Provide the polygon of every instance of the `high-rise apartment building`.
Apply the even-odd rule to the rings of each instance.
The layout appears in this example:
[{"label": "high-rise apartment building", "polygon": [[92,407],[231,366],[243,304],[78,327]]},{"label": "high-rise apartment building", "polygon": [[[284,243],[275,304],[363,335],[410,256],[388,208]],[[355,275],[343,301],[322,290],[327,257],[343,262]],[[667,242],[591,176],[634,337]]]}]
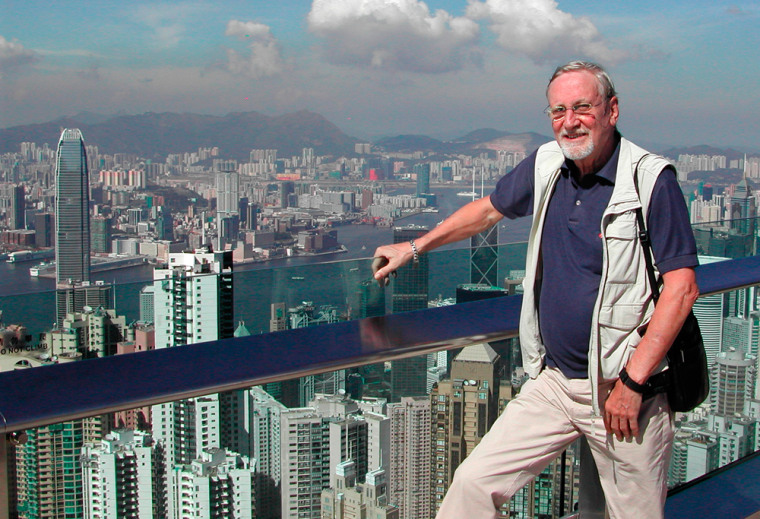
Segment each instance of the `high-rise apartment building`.
[{"label": "high-rise apartment building", "polygon": [[364,410],[362,415],[367,424],[367,436],[368,440],[367,451],[367,465],[370,471],[382,468],[387,472],[390,466],[390,458],[391,422],[388,416],[375,412]]},{"label": "high-rise apartment building", "polygon": [[337,465],[335,472],[335,486],[322,492],[321,519],[346,519],[361,518],[384,519],[399,519],[399,514],[398,508],[387,503],[387,483],[384,469],[378,469],[367,473],[363,483],[357,483],[357,469],[353,460],[348,460]]},{"label": "high-rise apartment building", "polygon": [[154,269],[154,319],[156,334],[156,348],[170,347],[232,337],[235,327],[233,312],[234,295],[233,291],[232,252],[210,252],[206,249],[200,249],[193,253],[170,253],[168,264]]},{"label": "high-rise apartment building", "polygon": [[228,164],[226,161],[220,164],[220,170],[216,174],[217,204],[217,225],[219,241],[219,249],[224,249],[226,244],[232,244],[236,241],[239,228],[240,217],[239,210],[240,193],[239,180],[239,174],[232,166],[237,164]]},{"label": "high-rise apartment building", "polygon": [[[231,251],[214,253],[202,248],[193,253],[169,253],[169,263],[153,271],[155,348],[166,348],[233,337],[235,329],[233,310],[234,299]],[[165,469],[168,476],[178,466],[191,464],[209,449],[229,449],[236,452],[247,448],[248,442],[243,433],[243,393],[234,391],[157,405],[152,408],[153,437],[163,444]],[[180,488],[167,481],[169,518],[180,509],[172,508],[180,499]]]},{"label": "high-rise apartment building", "polygon": [[[724,318],[728,313],[729,300],[727,294],[715,294],[707,296],[701,297],[693,304],[693,311],[699,323],[704,343],[708,364],[712,366],[716,357],[720,352],[723,333]],[[728,259],[721,257],[705,256],[699,255],[699,263],[702,265]]]},{"label": "high-rise apartment building", "polygon": [[254,481],[254,464],[246,457],[217,448],[203,450],[191,463],[181,466],[171,473],[171,485],[174,489],[168,493],[174,496],[174,500],[169,503],[169,517],[178,519],[193,518],[207,519],[232,517],[242,519],[253,519],[258,517],[255,508],[253,487]]},{"label": "high-rise apartment building", "polygon": [[60,137],[57,151],[56,172],[56,249],[57,283],[90,281],[90,254],[91,248],[89,204],[89,183],[86,152],[82,135],[79,129],[64,129]]},{"label": "high-rise apartment building", "polygon": [[155,443],[147,433],[124,429],[112,431],[98,443],[88,443],[83,447],[81,461],[84,484],[84,519],[107,519],[121,517],[132,517],[138,519],[148,519],[165,516],[162,468],[160,461],[161,445]]},{"label": "high-rise apartment building", "polygon": [[79,312],[83,312],[87,307],[92,308],[114,308],[112,285],[105,284],[101,280],[94,283],[86,282],[71,284],[63,283],[58,285],[56,292],[56,323],[61,327],[67,315]]},{"label": "high-rise apartment building", "polygon": [[139,295],[139,322],[146,324],[151,324],[154,322],[155,310],[155,289],[154,285],[147,285],[141,289]]},{"label": "high-rise apartment building", "polygon": [[430,398],[426,397],[403,397],[399,403],[388,404],[387,412],[391,422],[391,433],[388,502],[398,507],[400,519],[425,519],[431,517],[431,485],[432,481],[431,450],[432,433],[431,428],[431,411]]},{"label": "high-rise apartment building", "polygon": [[28,439],[26,443],[17,447],[18,514],[20,519],[32,519],[44,517],[66,517],[67,512],[73,517],[82,517],[84,508],[82,480],[82,472],[78,462],[85,439],[84,422],[79,420],[27,430]]},{"label": "high-rise apartment building", "polygon": [[312,408],[284,409],[281,414],[281,438],[280,442],[281,464],[281,518],[286,519],[320,519],[321,491],[330,485],[330,440],[329,428],[330,420]]},{"label": "high-rise apartment building", "polygon": [[22,519],[83,517],[84,512],[83,485],[83,478],[80,460],[83,445],[88,442],[97,442],[107,431],[107,420],[101,416],[80,420],[71,421],[27,430],[27,442],[16,447],[16,474],[18,505],[18,517]]},{"label": "high-rise apartment building", "polygon": [[743,413],[746,400],[752,398],[755,374],[754,370],[756,359],[747,355],[741,350],[734,350],[726,352],[722,352],[717,355],[713,366],[711,396],[712,412],[718,416],[733,417]]},{"label": "high-rise apartment building", "polygon": [[499,355],[486,343],[470,345],[463,349],[452,363],[450,379],[439,382],[433,389],[430,396],[433,413],[433,447],[430,460],[434,470],[433,509],[430,515],[435,515],[453,478],[454,472],[459,465],[480,442],[498,415],[499,407]]},{"label": "high-rise apartment building", "polygon": [[246,392],[246,414],[252,418],[244,423],[251,423],[250,441],[251,445],[250,454],[251,458],[256,460],[256,476],[255,486],[257,515],[258,519],[279,519],[281,515],[280,511],[281,507],[279,489],[281,483],[280,426],[280,417],[286,407],[272,396],[259,387],[255,387]]},{"label": "high-rise apartment building", "polygon": [[360,482],[364,482],[364,476],[368,471],[368,425],[365,419],[358,415],[351,415],[344,418],[335,419],[329,423],[330,449],[330,469],[331,477],[330,486],[335,487],[335,470],[339,464],[348,460],[352,461],[359,477]]}]

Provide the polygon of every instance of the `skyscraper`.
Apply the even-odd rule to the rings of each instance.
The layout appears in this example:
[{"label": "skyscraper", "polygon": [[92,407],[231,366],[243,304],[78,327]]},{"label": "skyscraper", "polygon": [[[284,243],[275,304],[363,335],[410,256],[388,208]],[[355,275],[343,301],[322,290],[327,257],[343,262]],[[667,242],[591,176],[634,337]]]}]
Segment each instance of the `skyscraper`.
[{"label": "skyscraper", "polygon": [[190,463],[177,468],[171,475],[173,489],[168,494],[175,496],[174,501],[169,503],[169,517],[177,519],[191,517],[204,518],[221,517],[233,517],[243,519],[252,519],[257,517],[253,496],[254,465],[249,458],[223,449],[212,448],[204,450]]},{"label": "skyscraper", "polygon": [[739,415],[744,411],[745,400],[752,398],[753,382],[755,359],[747,355],[741,350],[731,350],[733,351],[722,352],[717,355],[713,366],[711,395],[712,411],[717,415],[732,417]]},{"label": "skyscraper", "polygon": [[481,285],[498,286],[499,282],[498,273],[498,224],[488,229],[471,237],[470,262],[470,269],[471,275],[470,283]]},{"label": "skyscraper", "polygon": [[387,503],[387,485],[385,471],[381,469],[377,469],[366,474],[365,483],[357,483],[357,468],[353,460],[348,460],[337,465],[335,469],[336,483],[334,487],[322,492],[322,504],[321,511],[323,519],[340,519],[366,517],[376,519],[398,519],[399,513],[397,508]]},{"label": "skyscraper", "polygon": [[112,227],[110,218],[100,217],[96,217],[91,220],[92,234],[92,246],[93,252],[104,253],[111,253],[111,231]]},{"label": "skyscraper", "polygon": [[25,190],[23,185],[9,186],[10,198],[10,205],[8,213],[8,227],[11,229],[24,229],[25,225]]},{"label": "skyscraper", "polygon": [[220,164],[220,170],[216,174],[217,202],[217,226],[219,237],[219,249],[223,249],[225,244],[232,243],[237,239],[237,234],[240,220],[239,209],[240,192],[239,191],[239,175],[234,168],[237,165],[233,162],[225,161]]},{"label": "skyscraper", "polygon": [[200,249],[193,253],[170,253],[168,265],[154,270],[154,299],[156,338],[156,349],[232,337],[235,329],[233,314],[234,297],[233,293],[232,252],[211,252],[206,249]]},{"label": "skyscraper", "polygon": [[330,486],[330,443],[329,424],[331,420],[312,408],[282,409],[281,416],[281,436],[280,443],[281,465],[281,517],[285,519],[296,519],[301,518],[316,519],[320,517],[321,492]]},{"label": "skyscraper", "polygon": [[89,185],[86,150],[80,129],[64,129],[60,137],[57,151],[56,174],[56,249],[57,283],[90,281],[90,249]]},{"label": "skyscraper", "polygon": [[434,443],[431,462],[433,466],[435,479],[435,489],[433,493],[433,515],[437,510],[458,466],[479,443],[498,415],[499,397],[499,355],[486,343],[468,346],[453,360],[450,379],[442,381],[431,391],[431,405],[436,407],[434,422]]},{"label": "skyscraper", "polygon": [[[397,276],[393,281],[392,312],[396,313],[427,308],[429,283],[428,276],[429,268],[428,255],[420,255],[418,264],[409,264],[397,269]],[[419,396],[427,394],[427,370],[428,364],[426,355],[392,361],[391,378],[391,402],[398,402],[403,396]],[[394,228],[393,243],[402,243],[418,238],[428,231],[424,227],[415,227]]]},{"label": "skyscraper", "polygon": [[256,460],[256,476],[255,485],[257,518],[262,519],[280,519],[280,498],[279,489],[281,482],[280,427],[280,415],[287,408],[277,401],[260,387],[254,387],[246,392],[246,413],[251,417],[246,422],[251,424],[250,457]]},{"label": "skyscraper", "polygon": [[415,172],[417,181],[416,186],[416,196],[420,197],[424,194],[430,194],[430,163],[425,164],[418,164],[413,167],[413,171]]},{"label": "skyscraper", "polygon": [[401,519],[418,519],[430,517],[432,472],[431,467],[431,405],[428,397],[404,397],[400,403],[388,404],[388,415],[391,421],[391,444],[388,495],[388,501],[399,508]]},{"label": "skyscraper", "polygon": [[755,219],[757,215],[757,211],[756,202],[750,185],[745,177],[737,184],[733,195],[730,200],[730,223],[731,229],[735,230],[738,234],[746,235],[753,234],[756,227]]},{"label": "skyscraper", "polygon": [[[96,519],[112,517],[160,517],[165,515],[163,504],[163,481],[161,476],[159,456],[160,445],[153,442],[150,436],[142,432],[124,429],[109,433],[99,443],[88,443],[83,447],[81,460],[84,483],[84,517],[88,519]],[[118,499],[111,498],[118,495]]]},{"label": "skyscraper", "polygon": [[54,216],[50,213],[40,213],[35,215],[35,239],[37,247],[50,247],[54,245]]},{"label": "skyscraper", "polygon": [[[231,251],[214,253],[203,248],[193,253],[170,253],[168,265],[154,270],[154,319],[156,348],[174,347],[207,341],[230,338],[234,335],[232,256]],[[180,464],[191,464],[208,449],[228,448],[239,453],[242,441],[240,424],[243,404],[242,392],[234,391],[157,405],[152,408],[153,437],[164,445],[166,473],[170,474]],[[175,504],[185,498],[180,488],[167,481],[169,517],[175,517]]]}]

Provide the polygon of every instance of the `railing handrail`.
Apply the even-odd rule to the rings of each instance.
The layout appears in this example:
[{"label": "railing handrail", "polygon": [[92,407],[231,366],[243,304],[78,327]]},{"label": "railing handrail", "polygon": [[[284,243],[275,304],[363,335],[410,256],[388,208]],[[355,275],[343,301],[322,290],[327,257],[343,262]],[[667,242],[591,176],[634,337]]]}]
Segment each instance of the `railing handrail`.
[{"label": "railing handrail", "polygon": [[[0,432],[6,433],[186,398],[195,397],[370,363],[408,357],[517,335],[521,296],[510,296],[444,307],[338,323],[334,324],[196,344],[30,369],[0,373]],[[697,268],[697,281],[703,296],[760,284],[760,256],[708,264]]]}]

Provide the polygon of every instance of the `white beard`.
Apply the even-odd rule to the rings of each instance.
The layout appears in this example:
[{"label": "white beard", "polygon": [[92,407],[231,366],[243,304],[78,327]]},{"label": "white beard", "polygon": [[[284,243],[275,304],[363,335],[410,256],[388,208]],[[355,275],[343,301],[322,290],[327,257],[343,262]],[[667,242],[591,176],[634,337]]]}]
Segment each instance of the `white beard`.
[{"label": "white beard", "polygon": [[594,150],[594,142],[589,138],[585,144],[579,143],[576,144],[571,142],[563,141],[560,142],[560,146],[565,157],[568,159],[576,161],[584,159],[591,155]]}]

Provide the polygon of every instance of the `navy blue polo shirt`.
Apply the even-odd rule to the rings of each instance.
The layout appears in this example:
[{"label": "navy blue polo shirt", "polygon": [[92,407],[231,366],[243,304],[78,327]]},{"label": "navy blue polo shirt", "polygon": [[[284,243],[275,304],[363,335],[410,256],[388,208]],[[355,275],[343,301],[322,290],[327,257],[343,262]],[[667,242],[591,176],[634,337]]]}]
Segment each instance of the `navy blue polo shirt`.
[{"label": "navy blue polo shirt", "polygon": [[[548,208],[542,236],[541,251],[543,277],[539,297],[539,318],[540,330],[547,352],[546,365],[557,367],[569,378],[588,378],[588,354],[593,310],[601,281],[602,259],[601,220],[614,188],[620,147],[619,143],[614,154],[598,172],[581,177],[570,159],[564,163]],[[660,174],[655,184],[647,216],[655,263],[661,273],[697,265],[696,248],[684,199],[673,170],[669,169]],[[510,218],[532,215],[533,209],[534,175],[536,151],[500,180],[490,197],[495,209]]]}]

